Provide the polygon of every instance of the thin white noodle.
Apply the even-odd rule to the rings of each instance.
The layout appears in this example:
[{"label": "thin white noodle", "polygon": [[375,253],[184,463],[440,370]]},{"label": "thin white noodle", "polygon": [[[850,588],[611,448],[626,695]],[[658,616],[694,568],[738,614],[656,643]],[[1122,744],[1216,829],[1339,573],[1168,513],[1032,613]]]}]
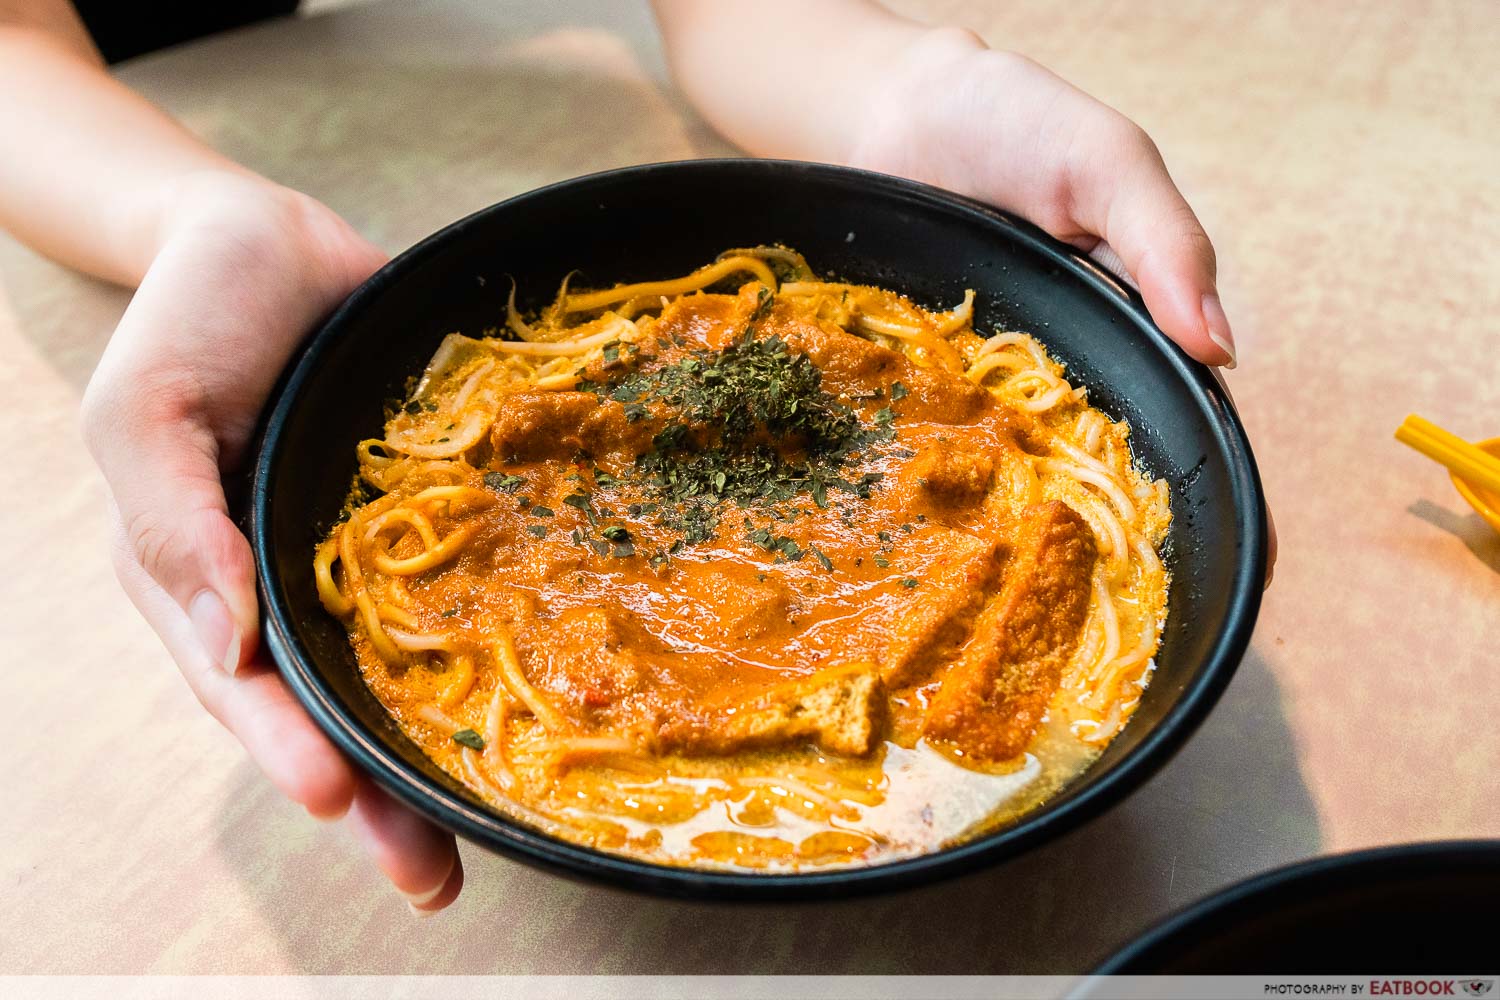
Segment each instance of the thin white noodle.
[{"label": "thin white noodle", "polygon": [[415,712],[419,718],[433,728],[444,732],[449,736],[465,728],[432,703],[425,703]]},{"label": "thin white noodle", "polygon": [[633,743],[621,737],[600,736],[598,737],[580,737],[570,739],[559,745],[564,751],[582,756],[605,754],[623,754],[634,755],[640,752],[639,748]]},{"label": "thin white noodle", "polygon": [[466,746],[461,752],[460,756],[465,772],[471,783],[489,792],[492,797],[503,800],[512,807],[520,807],[508,794],[510,787],[502,787],[478,765],[479,754]]},{"label": "thin white noodle", "polygon": [[387,599],[394,597],[393,603],[403,608],[408,607],[413,603],[412,597],[403,577],[395,576],[387,579]]},{"label": "thin white noodle", "polygon": [[1094,732],[1078,737],[1085,742],[1092,743],[1105,743],[1116,734],[1121,727],[1122,719],[1122,710],[1120,705],[1117,701],[1111,708],[1109,715],[1103,720],[1095,724]]},{"label": "thin white noodle", "polygon": [[425,442],[413,440],[416,430],[398,432],[387,437],[384,443],[387,448],[419,458],[446,458],[458,455],[477,444],[493,421],[493,415],[474,411],[458,429],[443,434],[444,440]]},{"label": "thin white noodle", "polygon": [[1058,404],[1073,391],[1066,383],[1062,383],[1044,395],[1033,399],[1022,399],[1016,400],[1014,405],[1027,412],[1034,413],[1046,412]]},{"label": "thin white noodle", "polygon": [[659,767],[634,744],[624,738],[605,736],[595,737],[580,737],[565,739],[556,744],[550,763],[553,768],[560,769],[581,761],[602,758],[607,762],[614,757],[613,765],[623,769],[653,774],[662,773]]},{"label": "thin white noodle", "polygon": [[436,651],[452,649],[455,640],[453,636],[445,633],[423,634],[413,633],[387,626],[385,632],[397,647],[408,652]]},{"label": "thin white noodle", "polygon": [[416,617],[402,608],[389,603],[383,603],[376,612],[383,623],[393,623],[409,630],[414,629],[419,626]]},{"label": "thin white noodle", "polygon": [[[1098,655],[1103,637],[1102,612],[1095,598],[1083,628],[1078,648],[1075,652],[1068,674],[1063,683],[1064,688],[1080,688],[1087,682],[1091,667],[1097,665],[1099,661]],[[1086,699],[1085,694],[1079,697],[1080,702]]]},{"label": "thin white noodle", "polygon": [[[575,837],[587,837],[590,831],[586,828],[565,818],[528,807],[499,787],[480,765],[479,755],[470,748],[464,748],[460,755],[464,771],[470,782],[486,792],[501,805],[505,812],[550,832],[565,830]],[[605,819],[604,824],[616,826]]]},{"label": "thin white noodle", "polygon": [[1136,644],[1128,652],[1117,655],[1114,661],[1108,665],[1112,671],[1122,672],[1148,660],[1154,653],[1159,631],[1159,623],[1147,615],[1142,615]]},{"label": "thin white noodle", "polygon": [[451,412],[456,414],[462,412],[469,399],[484,377],[495,368],[496,363],[493,359],[480,365],[467,379],[459,391],[454,397],[450,405]]},{"label": "thin white noodle", "polygon": [[506,687],[537,719],[548,732],[555,733],[562,732],[570,728],[566,720],[526,679],[517,657],[513,642],[507,632],[503,632],[494,644],[494,655]]},{"label": "thin white noodle", "polygon": [[1074,427],[1074,436],[1083,440],[1083,451],[1097,458],[1099,453],[1104,427],[1104,418],[1096,411],[1086,409],[1080,413]]},{"label": "thin white noodle", "polygon": [[766,788],[796,795],[804,799],[809,804],[820,806],[831,811],[842,811],[848,809],[838,799],[816,789],[802,781],[781,776],[773,776],[767,777],[753,776],[734,779],[736,784],[749,788]]},{"label": "thin white noodle", "polygon": [[380,439],[366,439],[358,444],[356,448],[357,458],[362,466],[370,466],[382,469],[396,463],[402,459],[388,455],[377,455],[374,451],[375,447],[386,448],[385,442]]},{"label": "thin white noodle", "polygon": [[380,513],[369,519],[365,526],[363,542],[368,545],[389,528],[403,526],[409,531],[414,530],[421,536],[424,549],[440,544],[435,530],[424,514],[398,506]]},{"label": "thin white noodle", "polygon": [[1025,334],[1017,333],[999,333],[988,339],[980,348],[976,355],[976,360],[992,352],[1007,346],[1018,346],[1029,352],[1036,363],[1036,367],[1050,373],[1051,367],[1045,353],[1035,339]]},{"label": "thin white noodle", "polygon": [[1060,388],[1066,390],[1072,388],[1067,383],[1045,371],[1034,368],[1026,368],[1002,382],[999,389],[1029,398],[1028,392],[1035,386],[1044,392]]},{"label": "thin white noodle", "polygon": [[524,341],[537,341],[537,334],[522,318],[515,304],[517,285],[512,276],[510,290],[507,301],[507,325],[509,329]]},{"label": "thin white noodle", "polygon": [[993,352],[984,357],[979,359],[969,367],[965,373],[969,379],[977,384],[995,370],[1001,368],[1013,370],[1030,370],[1030,360],[1011,353]]},{"label": "thin white noodle", "polygon": [[445,503],[450,514],[454,513],[456,508],[475,507],[484,507],[492,505],[495,501],[494,495],[486,491],[454,483],[428,487],[409,498],[406,502],[406,506],[423,506],[434,503]]},{"label": "thin white noodle", "polygon": [[937,335],[945,337],[969,324],[972,319],[975,299],[975,290],[966,288],[961,304],[945,314],[938,324],[936,331]]},{"label": "thin white noodle", "polygon": [[504,751],[505,726],[508,704],[504,683],[498,683],[486,714],[484,737],[485,743],[483,758],[488,770],[505,792],[509,792],[516,782],[516,778],[510,770]]},{"label": "thin white noodle", "polygon": [[1120,644],[1118,621],[1111,594],[1103,573],[1096,568],[1093,577],[1093,586],[1096,603],[1100,610],[1104,636],[1103,650],[1091,675],[1097,675],[1100,667],[1106,666],[1118,655]]},{"label": "thin white noodle", "polygon": [[1041,487],[1041,483],[1032,461],[1015,461],[1010,463],[1012,488],[1017,501],[1028,506],[1037,501]]},{"label": "thin white noodle", "polygon": [[932,335],[920,329],[890,320],[861,313],[856,319],[856,324],[862,328],[872,332],[902,340],[926,339]]},{"label": "thin white noodle", "polygon": [[1084,488],[1075,480],[1065,474],[1051,480],[1054,489],[1064,493],[1070,506],[1089,522],[1101,551],[1109,559],[1111,576],[1120,576],[1128,565],[1128,554],[1125,530],[1115,515],[1101,498]]},{"label": "thin white noodle", "polygon": [[339,553],[345,572],[345,579],[351,590],[351,596],[373,647],[382,660],[388,663],[400,662],[400,652],[386,634],[358,561],[358,552],[355,539],[361,523],[360,516],[357,512],[346,522],[339,535]]},{"label": "thin white noodle", "polygon": [[1155,548],[1145,536],[1138,533],[1131,533],[1131,545],[1143,565],[1143,573],[1154,577],[1160,574],[1163,568],[1160,558]]},{"label": "thin white noodle", "polygon": [[1090,454],[1084,449],[1073,444],[1060,435],[1055,435],[1049,442],[1050,446],[1062,452],[1079,464],[1113,480],[1113,472],[1100,460]]},{"label": "thin white noodle", "polygon": [[611,313],[610,321],[604,329],[597,333],[575,340],[552,342],[525,342],[493,340],[489,342],[493,349],[507,353],[551,357],[574,355],[603,345],[614,339],[623,339],[622,335],[627,332],[633,332],[637,329],[632,322]]},{"label": "thin white noodle", "polygon": [[1136,507],[1119,487],[1113,478],[1081,465],[1050,458],[1039,459],[1039,465],[1044,472],[1052,472],[1065,475],[1096,488],[1109,499],[1123,520],[1133,522],[1136,517]]}]

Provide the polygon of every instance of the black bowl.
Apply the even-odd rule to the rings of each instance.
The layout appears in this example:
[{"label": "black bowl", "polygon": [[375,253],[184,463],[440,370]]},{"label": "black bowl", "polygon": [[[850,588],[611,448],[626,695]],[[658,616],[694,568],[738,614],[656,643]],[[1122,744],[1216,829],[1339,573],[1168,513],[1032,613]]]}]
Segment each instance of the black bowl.
[{"label": "black bowl", "polygon": [[[557,871],[663,893],[707,897],[780,898],[893,888],[932,881],[1015,855],[1093,816],[1141,784],[1180,746],[1217,700],[1246,648],[1259,606],[1267,549],[1266,519],[1259,481],[1242,426],[1220,384],[1154,327],[1139,299],[1087,258],[1016,218],[945,192],[891,177],[822,165],[756,160],[712,160],[633,167],[571,180],[513,198],[455,223],[401,255],[364,283],[302,348],[275,394],[253,470],[249,525],[260,580],[266,643],[298,698],[339,747],[397,797],[443,826],[487,848]],[[342,626],[322,611],[309,565],[315,545],[336,519],[356,470],[354,444],[381,431],[384,402],[398,396],[448,332],[477,333],[501,323],[511,275],[523,306],[545,304],[569,270],[602,284],[688,272],[730,247],[771,243],[796,247],[819,273],[892,287],[929,306],[950,307],[969,286],[978,291],[977,326],[1022,329],[1038,334],[1105,413],[1131,421],[1135,451],[1145,468],[1171,483],[1173,522],[1167,560],[1174,577],[1156,674],[1132,720],[1095,765],[1054,799],[1007,828],[932,854],[876,866],[781,874],[738,873],[653,865],[571,845],[497,814],[436,766],[402,734],[361,680]]]},{"label": "black bowl", "polygon": [[[1460,841],[1397,846],[1320,858],[1278,869],[1235,885],[1172,916],[1108,959],[1095,975],[1428,975],[1491,972],[1500,949],[1496,939],[1495,911],[1500,895],[1500,841]],[[1090,996],[1087,985],[1073,995]]]}]

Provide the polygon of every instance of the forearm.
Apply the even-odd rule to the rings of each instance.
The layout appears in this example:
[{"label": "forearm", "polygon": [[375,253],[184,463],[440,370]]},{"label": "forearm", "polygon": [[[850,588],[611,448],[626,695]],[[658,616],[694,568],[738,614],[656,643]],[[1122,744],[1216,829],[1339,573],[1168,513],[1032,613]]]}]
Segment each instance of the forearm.
[{"label": "forearm", "polygon": [[882,105],[901,87],[901,76],[913,62],[949,53],[958,55],[983,49],[981,40],[962,29],[928,27],[895,14],[869,0],[764,0],[750,8],[709,0],[653,0],[672,72],[679,86],[712,125],[737,145],[756,155],[848,163]]},{"label": "forearm", "polygon": [[0,138],[0,226],[58,262],[130,286],[140,281],[160,245],[174,190],[190,175],[215,172],[254,176],[203,144],[179,124],[108,74],[68,4],[0,5]]}]

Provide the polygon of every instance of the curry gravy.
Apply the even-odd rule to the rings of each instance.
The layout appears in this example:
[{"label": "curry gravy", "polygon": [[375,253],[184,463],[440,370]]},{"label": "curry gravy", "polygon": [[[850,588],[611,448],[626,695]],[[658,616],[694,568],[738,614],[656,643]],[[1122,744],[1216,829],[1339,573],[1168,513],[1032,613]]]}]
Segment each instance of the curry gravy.
[{"label": "curry gravy", "polygon": [[[1147,482],[1131,464],[1125,428],[1092,411],[1046,356],[1021,341],[998,347],[885,291],[805,283],[772,296],[762,281],[730,294],[686,294],[667,300],[567,366],[513,359],[487,341],[456,342],[368,451],[369,480],[388,488],[374,500],[362,493],[319,552],[320,593],[345,620],[367,685],[430,757],[498,809],[571,840],[664,863],[759,868],[874,862],[922,853],[1025,814],[1086,768],[1133,708],[1147,680],[1165,603],[1166,577],[1154,552],[1168,521],[1164,484]],[[482,424],[483,434],[454,456],[415,455]],[[860,316],[917,330],[909,340],[860,328]]]}]

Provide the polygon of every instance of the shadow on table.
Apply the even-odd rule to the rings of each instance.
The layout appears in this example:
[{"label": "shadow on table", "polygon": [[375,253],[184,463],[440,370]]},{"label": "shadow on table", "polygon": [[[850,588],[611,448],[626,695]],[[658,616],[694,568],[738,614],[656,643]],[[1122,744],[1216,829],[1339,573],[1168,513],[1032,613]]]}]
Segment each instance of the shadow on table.
[{"label": "shadow on table", "polygon": [[1473,554],[1493,572],[1500,574],[1500,535],[1478,514],[1471,511],[1457,512],[1438,505],[1429,500],[1421,499],[1407,507],[1408,512],[1457,537]]},{"label": "shadow on table", "polygon": [[[1316,853],[1321,843],[1316,811],[1301,776],[1276,683],[1262,658],[1252,650],[1213,715],[1178,757],[1131,799],[1082,829],[1003,866],[936,886],[892,896],[809,904],[737,905],[668,901],[569,882],[466,847],[466,893],[448,913],[419,923],[367,873],[369,894],[351,893],[347,857],[331,857],[326,877],[306,865],[296,894],[284,891],[288,880],[268,873],[268,844],[242,821],[223,825],[220,847],[229,864],[242,870],[245,893],[264,909],[268,925],[282,929],[287,960],[308,973],[348,972],[693,974],[772,973],[1079,973],[1168,912],[1243,876]],[[317,907],[319,920],[287,919],[292,907]],[[321,851],[353,850],[328,843]]]}]

